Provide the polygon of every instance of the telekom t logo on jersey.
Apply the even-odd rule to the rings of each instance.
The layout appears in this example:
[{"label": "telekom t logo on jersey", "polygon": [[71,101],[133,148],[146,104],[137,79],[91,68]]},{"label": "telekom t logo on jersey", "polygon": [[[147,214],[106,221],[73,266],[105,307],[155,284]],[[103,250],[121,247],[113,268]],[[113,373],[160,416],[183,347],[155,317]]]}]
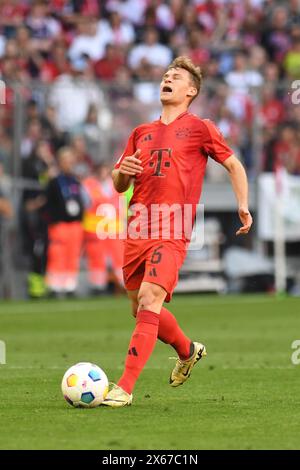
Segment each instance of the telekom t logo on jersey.
[{"label": "telekom t logo on jersey", "polygon": [[169,148],[164,148],[162,149],[152,149],[150,153],[151,157],[151,159],[149,165],[150,167],[154,167],[154,173],[150,176],[157,176],[162,177],[166,176],[162,171],[161,172],[162,168],[166,168],[171,166],[171,158],[172,150]]}]

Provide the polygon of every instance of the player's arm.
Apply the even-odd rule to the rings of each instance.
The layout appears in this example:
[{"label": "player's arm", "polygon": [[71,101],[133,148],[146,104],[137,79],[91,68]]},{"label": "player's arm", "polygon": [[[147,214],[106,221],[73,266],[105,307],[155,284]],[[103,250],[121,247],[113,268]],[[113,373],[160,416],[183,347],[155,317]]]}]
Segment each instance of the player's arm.
[{"label": "player's arm", "polygon": [[248,204],[248,183],[247,176],[245,170],[243,166],[237,158],[233,154],[222,163],[229,173],[231,181],[232,186],[238,203],[238,211],[240,219],[243,225],[236,233],[236,235],[244,234],[248,233],[251,227],[252,223],[252,217],[249,211]]},{"label": "player's arm", "polygon": [[120,166],[112,171],[112,177],[115,188],[117,192],[121,193],[126,191],[129,187],[131,183],[133,177],[140,174],[143,170],[143,167],[141,165],[142,161],[138,158],[140,155],[141,151],[139,148],[133,155],[127,156],[121,160]]}]

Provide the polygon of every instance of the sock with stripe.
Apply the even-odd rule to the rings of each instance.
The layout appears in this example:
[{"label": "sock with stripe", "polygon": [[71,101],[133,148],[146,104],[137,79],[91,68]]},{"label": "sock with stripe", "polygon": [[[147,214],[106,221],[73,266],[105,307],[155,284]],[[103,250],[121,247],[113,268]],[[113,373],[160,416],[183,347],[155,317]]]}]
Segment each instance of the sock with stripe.
[{"label": "sock with stripe", "polygon": [[126,360],[123,374],[118,383],[119,386],[128,393],[131,394],[137,380],[152,352],[156,343],[157,339],[159,320],[160,315],[147,310],[141,310],[137,313],[136,320],[136,326],[132,335]]},{"label": "sock with stripe", "polygon": [[159,318],[158,338],[165,343],[171,345],[176,351],[180,359],[185,360],[191,357],[193,353],[194,346],[192,342],[184,333],[179,326],[176,319],[172,313],[166,309],[167,308],[162,307]]}]

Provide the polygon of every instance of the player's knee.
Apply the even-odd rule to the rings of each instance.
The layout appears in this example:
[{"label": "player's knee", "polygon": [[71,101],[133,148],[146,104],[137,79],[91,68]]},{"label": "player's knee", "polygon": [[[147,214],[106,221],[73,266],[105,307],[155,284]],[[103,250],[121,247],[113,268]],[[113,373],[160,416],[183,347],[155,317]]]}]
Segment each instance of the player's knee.
[{"label": "player's knee", "polygon": [[155,303],[156,304],[159,300],[159,296],[155,291],[155,289],[144,289],[143,291],[139,292],[138,297],[138,306],[139,310],[151,310],[151,309]]},{"label": "player's knee", "polygon": [[152,296],[148,294],[142,294],[139,298],[139,310],[151,310],[151,309],[153,302],[153,296]]}]

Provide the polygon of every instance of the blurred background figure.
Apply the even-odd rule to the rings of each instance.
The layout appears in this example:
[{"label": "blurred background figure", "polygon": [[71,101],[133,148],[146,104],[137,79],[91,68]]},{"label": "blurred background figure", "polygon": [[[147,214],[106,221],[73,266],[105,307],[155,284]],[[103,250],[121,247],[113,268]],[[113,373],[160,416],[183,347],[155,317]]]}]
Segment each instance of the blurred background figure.
[{"label": "blurred background figure", "polygon": [[21,208],[23,235],[23,249],[29,257],[28,291],[28,295],[33,298],[38,298],[43,297],[46,293],[46,286],[44,280],[47,256],[47,221],[43,202],[44,202],[45,189],[51,178],[55,177],[58,172],[57,164],[54,155],[48,142],[40,140],[34,148],[30,156],[24,160],[22,173],[25,178],[31,181],[31,187],[24,190]]},{"label": "blurred background figure", "polygon": [[74,163],[73,172],[80,180],[86,177],[91,173],[93,165],[92,159],[88,153],[87,149],[86,142],[83,136],[79,134],[71,136],[70,148],[74,157]]},{"label": "blurred background figure", "polygon": [[160,67],[161,71],[168,66],[172,59],[172,53],[171,49],[167,46],[159,42],[159,36],[157,31],[154,27],[149,27],[144,31],[143,38],[143,42],[133,47],[129,55],[128,59],[130,67],[134,70],[137,70],[145,64],[149,64],[151,65]]},{"label": "blurred background figure", "polygon": [[70,64],[70,69],[59,75],[52,84],[48,99],[48,104],[55,109],[58,128],[63,131],[71,131],[74,127],[79,125],[85,120],[91,104],[98,108],[104,101],[102,90],[94,83],[94,70],[88,56],[75,57]]},{"label": "blurred background figure", "polygon": [[51,294],[55,296],[62,294],[70,296],[74,295],[77,289],[79,268],[83,234],[81,222],[83,213],[83,206],[82,189],[80,183],[73,174],[75,159],[74,155],[70,147],[64,147],[59,150],[58,155],[59,174],[49,182],[45,192],[46,200],[46,208],[49,226],[48,227],[48,246],[46,276],[46,282]]},{"label": "blurred background figure", "polygon": [[104,292],[108,288],[110,280],[119,288],[123,286],[122,263],[123,265],[123,242],[120,238],[120,235],[124,234],[125,228],[126,205],[124,196],[120,203],[120,196],[115,190],[112,182],[110,165],[106,163],[100,163],[95,166],[93,174],[82,182],[85,192],[85,212],[83,221],[85,254],[87,259],[88,277],[91,293],[96,294]]}]

